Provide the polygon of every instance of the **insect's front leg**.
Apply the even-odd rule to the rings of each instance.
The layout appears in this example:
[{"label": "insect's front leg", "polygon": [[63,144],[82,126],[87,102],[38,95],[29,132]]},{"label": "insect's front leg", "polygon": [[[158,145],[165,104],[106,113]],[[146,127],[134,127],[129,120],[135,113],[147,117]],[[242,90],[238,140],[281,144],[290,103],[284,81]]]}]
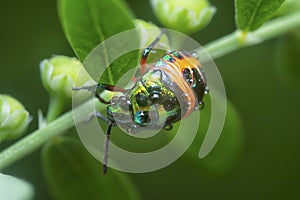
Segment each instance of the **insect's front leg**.
[{"label": "insect's front leg", "polygon": [[93,118],[96,117],[102,120],[108,124],[108,123],[112,121],[109,119],[101,113],[98,111],[95,112],[91,113],[87,119],[84,121],[87,123],[91,121],[92,121]]},{"label": "insect's front leg", "polygon": [[[112,120],[108,118],[101,113],[97,111],[93,113],[92,113],[86,121],[86,122],[90,122],[94,117],[96,117],[102,120],[108,124],[105,140],[104,147],[103,167],[103,173],[105,174],[107,173],[108,165],[109,142],[110,140],[111,128],[117,124]],[[100,96],[100,93],[104,90],[115,92],[120,92],[124,93],[128,90],[112,85],[100,83],[92,86],[88,86],[76,87],[72,89],[76,91],[81,90],[86,90],[90,91],[94,93],[96,98],[102,103],[107,104],[111,104],[111,100],[107,101]]]},{"label": "insect's front leg", "polygon": [[140,70],[142,77],[145,74],[146,70],[146,62],[148,58],[149,54],[157,43],[158,43],[165,32],[164,30],[161,30],[161,32],[149,46],[144,49],[142,55],[140,63]]},{"label": "insect's front leg", "polygon": [[108,101],[104,99],[100,96],[100,93],[104,90],[115,92],[121,92],[123,93],[127,91],[126,89],[118,87],[113,85],[98,83],[98,84],[90,86],[73,87],[72,89],[75,91],[82,90],[86,90],[90,91],[94,93],[96,98],[102,103],[105,104],[110,104],[110,101]]},{"label": "insect's front leg", "polygon": [[108,122],[108,126],[107,128],[105,140],[104,145],[104,150],[103,163],[102,168],[103,166],[103,173],[106,174],[107,174],[108,165],[108,161],[109,147],[111,131],[111,129],[113,125],[113,124],[111,121],[109,124]]}]

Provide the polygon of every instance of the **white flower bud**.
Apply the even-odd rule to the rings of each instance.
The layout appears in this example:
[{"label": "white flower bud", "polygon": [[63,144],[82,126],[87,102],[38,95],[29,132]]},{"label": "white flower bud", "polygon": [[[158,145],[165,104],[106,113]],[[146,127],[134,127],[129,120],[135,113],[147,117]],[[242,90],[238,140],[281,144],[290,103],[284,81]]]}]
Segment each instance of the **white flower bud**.
[{"label": "white flower bud", "polygon": [[211,6],[207,0],[151,0],[151,4],[153,8],[156,15],[162,24],[167,28],[173,29],[187,34],[191,34],[196,32],[204,28],[211,20],[213,16],[216,11],[215,7]]},{"label": "white flower bud", "polygon": [[14,139],[20,137],[26,130],[29,124],[32,119],[29,114],[29,113],[24,107],[21,103],[12,97],[7,95],[0,95],[0,142],[4,140],[10,139]]},{"label": "white flower bud", "polygon": [[75,83],[83,85],[88,81],[90,81],[90,77],[86,74],[80,76],[80,80],[76,80],[79,72],[82,70],[82,64],[78,59],[70,57],[64,56],[55,56],[52,58],[43,60],[40,64],[41,78],[44,86],[50,94],[55,95],[59,95],[64,97],[71,98],[72,96],[72,87]]}]

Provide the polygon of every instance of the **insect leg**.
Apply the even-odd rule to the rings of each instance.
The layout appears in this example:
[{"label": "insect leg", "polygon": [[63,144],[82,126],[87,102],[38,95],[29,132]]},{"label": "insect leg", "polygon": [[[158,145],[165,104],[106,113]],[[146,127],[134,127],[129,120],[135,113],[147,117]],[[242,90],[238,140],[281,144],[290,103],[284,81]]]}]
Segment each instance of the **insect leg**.
[{"label": "insect leg", "polygon": [[101,91],[99,90],[106,90],[114,92],[121,92],[123,93],[127,91],[126,89],[111,85],[98,83],[98,84],[90,86],[73,87],[72,89],[75,91],[80,90],[88,90],[96,94],[95,95],[95,96],[101,103],[106,104],[110,104],[110,101],[107,101],[100,96]]},{"label": "insect leg", "polygon": [[109,147],[109,143],[111,131],[111,129],[113,125],[113,123],[111,122],[109,122],[106,133],[106,136],[104,144],[104,150],[103,165],[103,173],[105,174],[107,173],[108,165],[108,161]]},{"label": "insect leg", "polygon": [[97,86],[97,89],[101,89],[102,87],[102,89],[114,92],[121,92],[123,93],[127,91],[126,89],[112,85],[107,84],[103,84],[99,83]]},{"label": "insect leg", "polygon": [[149,46],[144,49],[142,55],[140,63],[140,69],[141,75],[144,75],[145,73],[146,62],[149,54],[153,48],[159,41],[163,35],[164,33],[165,35],[165,31],[162,28],[161,32]]},{"label": "insect leg", "polygon": [[87,119],[84,121],[87,123],[91,121],[94,117],[96,117],[102,120],[108,124],[110,123],[110,120],[101,113],[97,111],[92,113],[91,113]]},{"label": "insect leg", "polygon": [[101,98],[99,94],[101,93],[97,91],[100,89],[102,89],[114,92],[121,92],[123,93],[127,91],[126,89],[118,87],[113,85],[103,84],[99,83],[96,88],[95,97],[98,98],[99,101],[105,104],[110,104],[110,101],[108,101],[104,100],[102,97]]}]

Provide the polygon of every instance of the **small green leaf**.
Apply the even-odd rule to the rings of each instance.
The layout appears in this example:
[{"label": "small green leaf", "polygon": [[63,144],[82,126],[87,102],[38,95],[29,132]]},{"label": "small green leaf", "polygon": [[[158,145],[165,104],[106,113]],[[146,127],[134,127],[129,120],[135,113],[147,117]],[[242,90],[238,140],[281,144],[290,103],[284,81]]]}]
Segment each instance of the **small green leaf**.
[{"label": "small green leaf", "polygon": [[[74,200],[89,199],[140,199],[137,191],[132,183],[127,176],[111,169],[110,168],[107,175],[104,175],[102,171],[102,164],[92,157],[78,140],[72,138],[60,137],[49,142],[43,149],[42,156],[42,160],[45,177],[51,193],[55,199],[70,199]],[[99,148],[101,148],[101,144],[99,144]]]},{"label": "small green leaf", "polygon": [[[83,61],[87,56],[96,46],[110,37],[115,35],[121,32],[135,28],[132,17],[132,14],[123,0],[111,0],[107,1],[99,0],[58,0],[58,10],[61,22],[66,36],[72,48],[80,60]],[[118,58],[104,74],[102,81],[106,83],[113,84],[117,82],[121,75],[129,69],[136,66],[138,57],[138,51],[128,53]],[[103,58],[108,58],[112,47],[109,49],[103,49],[104,54]],[[103,62],[107,65],[98,67],[105,67],[109,64],[107,60]],[[119,46],[117,48],[123,48]]]},{"label": "small green leaf", "polygon": [[34,190],[32,186],[28,183],[22,180],[8,175],[0,174],[0,199],[3,200],[26,200],[33,199],[34,194]]},{"label": "small green leaf", "polygon": [[285,0],[235,0],[236,18],[236,23],[238,28],[246,32],[251,31],[253,31],[257,29],[271,18]]},{"label": "small green leaf", "polygon": [[296,31],[292,32],[278,39],[275,50],[275,66],[277,69],[280,77],[283,82],[288,88],[300,90],[300,59],[299,55],[300,49],[300,30]]}]

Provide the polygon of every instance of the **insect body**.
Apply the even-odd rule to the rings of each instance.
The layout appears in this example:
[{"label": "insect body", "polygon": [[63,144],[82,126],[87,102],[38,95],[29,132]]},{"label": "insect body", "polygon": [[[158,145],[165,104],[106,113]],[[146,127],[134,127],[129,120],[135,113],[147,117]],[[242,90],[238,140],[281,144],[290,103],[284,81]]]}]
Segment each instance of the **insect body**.
[{"label": "insect body", "polygon": [[135,134],[146,129],[151,130],[155,130],[163,128],[167,130],[171,129],[174,123],[190,115],[195,110],[200,109],[204,106],[203,99],[204,94],[208,92],[205,75],[203,70],[199,61],[188,52],[183,50],[168,52],[161,58],[145,73],[145,64],[149,53],[159,40],[163,33],[161,33],[143,52],[141,62],[141,69],[142,77],[137,81],[133,87],[129,89],[125,89],[110,85],[104,84],[98,84],[95,86],[72,88],[76,90],[86,89],[90,90],[95,89],[114,91],[124,93],[120,96],[114,96],[110,101],[106,101],[100,97],[97,91],[95,95],[102,103],[108,104],[107,109],[107,118],[98,112],[95,115],[108,123],[107,135],[105,143],[105,149],[103,163],[103,172],[107,173],[108,155],[109,139],[112,126],[118,126],[131,134]]},{"label": "insect body", "polygon": [[166,54],[156,62],[154,66],[130,89],[125,91],[123,96],[113,97],[110,102],[110,104],[107,108],[107,113],[110,120],[113,121],[128,132],[133,134],[138,132],[143,129],[171,128],[172,124],[191,114],[194,110],[203,105],[202,99],[204,94],[207,90],[206,82],[203,73],[199,70],[200,64],[198,61],[185,51],[175,51]]}]

